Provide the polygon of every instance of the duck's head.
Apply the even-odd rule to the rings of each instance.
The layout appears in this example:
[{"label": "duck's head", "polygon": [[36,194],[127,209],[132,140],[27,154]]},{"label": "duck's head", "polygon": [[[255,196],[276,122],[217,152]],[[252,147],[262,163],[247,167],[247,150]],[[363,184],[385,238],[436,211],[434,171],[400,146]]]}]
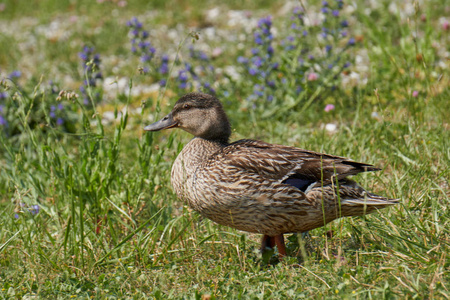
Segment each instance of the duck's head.
[{"label": "duck's head", "polygon": [[144,130],[149,131],[157,131],[170,128],[180,128],[196,136],[204,139],[227,143],[229,139],[231,132],[230,124],[220,101],[215,97],[207,94],[199,93],[190,93],[181,97],[175,104],[171,112],[159,121],[145,127]]}]

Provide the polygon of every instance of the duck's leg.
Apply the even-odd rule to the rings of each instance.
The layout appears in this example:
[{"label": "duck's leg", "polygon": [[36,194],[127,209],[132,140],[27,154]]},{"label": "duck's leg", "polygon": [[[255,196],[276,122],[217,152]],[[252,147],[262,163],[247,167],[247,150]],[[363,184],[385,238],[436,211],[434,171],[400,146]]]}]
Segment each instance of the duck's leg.
[{"label": "duck's leg", "polygon": [[275,246],[275,242],[274,237],[271,237],[267,235],[265,235],[262,237],[261,244],[261,249],[260,249],[263,254],[265,252],[267,248],[271,249]]},{"label": "duck's leg", "polygon": [[286,250],[284,238],[283,234],[281,234],[274,237],[273,238],[276,245],[278,249],[279,256],[282,257],[286,256],[287,255]]},{"label": "duck's leg", "polygon": [[261,245],[261,252],[263,253],[265,252],[267,248],[272,249],[273,249],[275,245],[277,246],[279,255],[281,257],[283,257],[287,255],[286,250],[284,238],[284,234],[281,234],[273,237],[266,235],[265,234],[262,238]]}]

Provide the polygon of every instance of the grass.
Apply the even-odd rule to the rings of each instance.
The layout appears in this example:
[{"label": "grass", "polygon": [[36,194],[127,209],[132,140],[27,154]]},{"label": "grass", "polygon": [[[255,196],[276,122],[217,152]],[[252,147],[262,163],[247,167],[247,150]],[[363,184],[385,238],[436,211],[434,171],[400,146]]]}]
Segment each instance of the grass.
[{"label": "grass", "polygon": [[[143,89],[156,81],[154,77],[139,75],[137,69],[141,63],[129,50],[127,21],[136,14],[151,30],[152,44],[185,61],[193,30],[199,32],[199,40],[192,44],[210,53],[219,46],[224,52],[210,63],[217,69],[237,65],[236,58],[251,47],[252,33],[246,32],[252,25],[229,25],[228,9],[248,9],[257,18],[272,14],[275,28],[281,28],[287,15],[282,2],[237,2],[226,5],[221,2],[175,2],[149,4],[132,0],[124,9],[117,1],[72,3],[47,0],[24,6],[6,0],[4,11],[0,11],[0,70],[3,77],[17,69],[23,72],[19,79],[2,81],[2,87],[10,96],[0,101],[12,113],[0,135],[0,299],[31,297],[44,298],[212,299],[387,298],[449,299],[450,280],[449,118],[448,32],[443,26],[445,3],[431,0],[424,8],[416,2],[394,2],[396,10],[386,2],[370,5],[356,0],[349,30],[359,42],[346,54],[356,59],[349,71],[359,75],[354,84],[337,83],[342,87],[319,98],[296,97],[292,86],[281,94],[289,95],[273,103],[259,102],[254,110],[246,101],[255,83],[249,77],[236,81],[217,74],[216,86],[233,124],[233,139],[251,138],[349,157],[381,167],[382,171],[358,176],[357,180],[369,190],[401,200],[399,205],[365,217],[341,219],[310,232],[310,237],[289,236],[287,247],[291,257],[278,261],[275,255],[263,258],[257,251],[260,237],[221,226],[203,218],[177,199],[170,187],[170,167],[177,153],[191,137],[185,132],[143,133],[142,126],[163,116],[179,95],[187,91],[177,88],[176,72],[179,64],[174,64],[172,81],[166,90],[148,91]],[[85,78],[77,56],[84,45],[95,46],[102,59],[102,76],[116,79],[116,84],[87,88],[92,99],[97,91],[105,99],[91,108],[84,106],[79,88]],[[64,126],[56,126],[51,106],[64,102]],[[210,21],[204,16],[215,6],[223,12]],[[63,100],[56,100],[60,90],[77,92],[80,97],[62,95]],[[52,95],[48,80],[56,82],[59,91]],[[320,9],[320,2],[307,7],[309,14]],[[246,35],[246,42],[226,38],[240,34]],[[217,30],[212,38],[203,28],[211,26]],[[337,131],[326,131],[325,124],[337,124]],[[330,113],[323,110],[329,102],[336,106]],[[125,79],[125,88],[120,89],[120,79]],[[280,72],[295,76],[281,67]]]}]

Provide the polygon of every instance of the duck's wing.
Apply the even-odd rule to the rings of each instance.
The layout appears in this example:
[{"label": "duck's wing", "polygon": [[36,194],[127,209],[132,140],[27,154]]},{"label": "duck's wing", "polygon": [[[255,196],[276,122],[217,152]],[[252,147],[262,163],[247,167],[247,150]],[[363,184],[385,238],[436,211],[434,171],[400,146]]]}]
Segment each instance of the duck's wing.
[{"label": "duck's wing", "polygon": [[262,179],[266,179],[273,180],[291,185],[296,187],[303,191],[314,183],[319,183],[322,185],[326,185],[337,179],[338,180],[344,179],[348,176],[368,171],[375,171],[380,169],[369,164],[361,163],[342,157],[324,154],[293,147],[266,143],[261,141],[251,140],[241,140],[224,147],[222,151],[216,155],[214,162],[228,168],[232,167],[236,171],[255,175]]}]

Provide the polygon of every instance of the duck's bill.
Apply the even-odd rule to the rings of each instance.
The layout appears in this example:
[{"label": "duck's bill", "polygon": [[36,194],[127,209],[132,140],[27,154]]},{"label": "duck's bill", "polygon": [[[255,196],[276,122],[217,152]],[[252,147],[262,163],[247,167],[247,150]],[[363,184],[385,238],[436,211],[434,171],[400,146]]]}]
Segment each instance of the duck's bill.
[{"label": "duck's bill", "polygon": [[165,129],[170,128],[177,126],[177,122],[173,119],[172,113],[169,113],[169,114],[160,120],[156,122],[145,127],[144,126],[144,130],[149,131],[157,131]]}]

